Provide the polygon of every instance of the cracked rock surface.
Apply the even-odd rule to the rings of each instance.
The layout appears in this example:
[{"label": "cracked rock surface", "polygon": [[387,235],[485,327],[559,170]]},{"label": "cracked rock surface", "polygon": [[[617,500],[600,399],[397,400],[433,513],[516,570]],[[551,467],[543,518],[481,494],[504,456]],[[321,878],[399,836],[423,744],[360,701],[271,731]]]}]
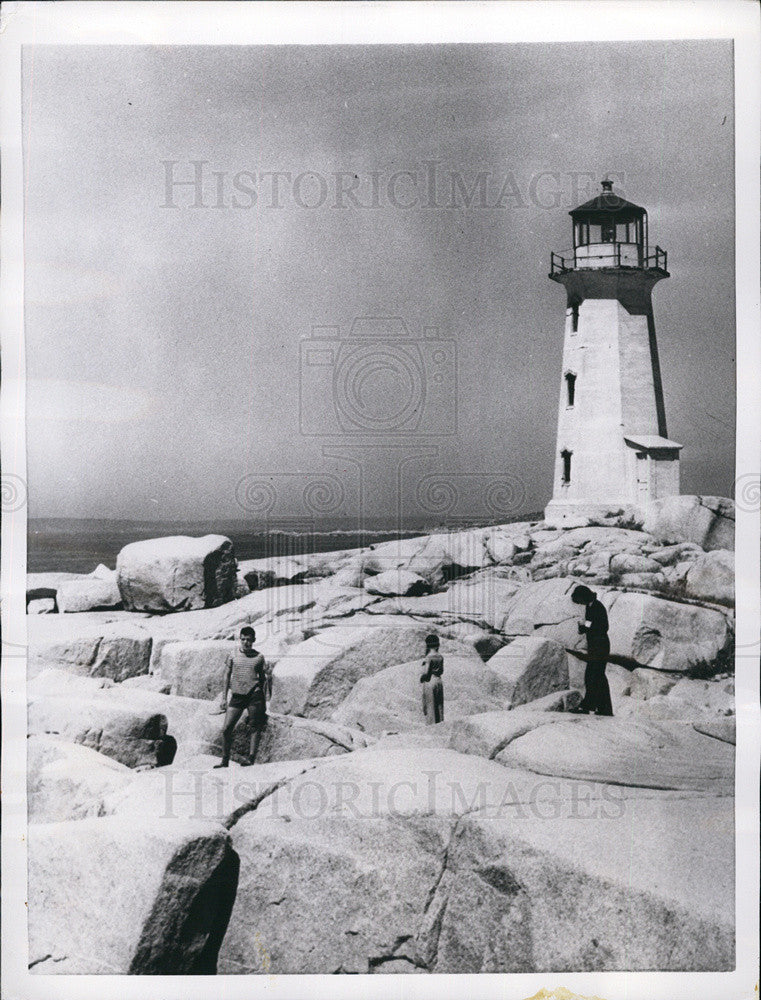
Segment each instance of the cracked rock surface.
[{"label": "cracked rock surface", "polygon": [[[32,615],[28,620],[29,965],[34,974],[398,974],[656,970],[726,970],[734,967],[734,505],[719,497],[676,497],[653,506],[644,522],[625,512],[565,530],[537,522],[487,527],[237,567],[225,542],[207,538],[153,565],[150,542],[128,576],[139,606],[198,608],[164,615],[118,609]],[[248,766],[249,734],[244,721],[236,729],[230,766],[218,770],[223,716],[215,713],[228,651],[242,624],[255,624],[258,645],[273,671],[273,694],[256,764]],[[579,582],[593,587],[609,612],[612,655],[607,671],[615,714],[611,719],[568,714],[580,701],[585,669],[571,592]],[[438,634],[444,659],[445,722],[428,726],[422,713],[419,678],[426,634]],[[30,596],[54,601],[66,575],[47,574],[29,580]],[[212,607],[242,576],[256,589]]]}]

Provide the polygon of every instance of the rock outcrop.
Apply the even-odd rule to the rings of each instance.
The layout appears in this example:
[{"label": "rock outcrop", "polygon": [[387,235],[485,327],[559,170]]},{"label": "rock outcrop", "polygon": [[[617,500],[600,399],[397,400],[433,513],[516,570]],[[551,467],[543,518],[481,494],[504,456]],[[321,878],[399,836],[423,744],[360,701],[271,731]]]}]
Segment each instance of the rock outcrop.
[{"label": "rock outcrop", "polygon": [[685,574],[685,592],[691,598],[733,606],[735,599],[735,577],[734,554],[723,550],[714,550],[698,556],[689,566]]},{"label": "rock outcrop", "polygon": [[[415,730],[427,726],[421,703],[421,660],[417,659],[411,662],[392,666],[357,681],[348,697],[342,701],[331,717],[335,721],[378,736],[384,733]],[[511,687],[503,681],[501,673],[482,662],[475,652],[469,656],[446,655],[443,681],[445,696],[445,719],[456,719],[497,708],[509,708]]]},{"label": "rock outcrop", "polygon": [[[409,661],[416,656],[423,657],[425,650],[425,637],[432,629],[391,615],[360,619],[357,615],[347,624],[326,629],[295,647],[274,666],[272,708],[276,711],[325,719],[330,717],[337,706],[347,697],[358,680],[392,665]],[[444,639],[441,649],[455,652],[463,648]]]},{"label": "rock outcrop", "polygon": [[28,903],[30,971],[48,974],[172,975],[214,973],[236,891],[239,862],[226,830],[218,825],[189,820],[132,820],[127,824],[119,817],[29,825]]},{"label": "rock outcrop", "polygon": [[78,629],[76,622],[67,623],[64,618],[50,618],[51,627],[46,629],[38,621],[29,630],[28,674],[32,677],[48,667],[59,667],[75,673],[95,677],[107,677],[117,681],[148,672],[152,646],[151,635],[140,625],[127,622],[106,622],[101,626],[86,624]]},{"label": "rock outcrop", "polygon": [[122,599],[117,583],[116,573],[104,566],[99,566],[89,577],[62,581],[58,587],[56,594],[56,601],[59,612],[68,613],[115,609],[122,607]]},{"label": "rock outcrop", "polygon": [[104,801],[108,796],[126,788],[132,782],[133,772],[127,766],[86,746],[73,743],[59,736],[36,735],[27,740],[27,805],[29,822],[56,822],[102,815],[105,810]]},{"label": "rock outcrop", "polygon": [[[603,786],[546,783],[538,796],[536,778],[451,751],[376,747],[315,767],[282,787],[231,827],[233,844],[242,861],[239,890],[218,965],[221,973],[370,972],[529,972],[565,969],[731,968],[733,962],[732,889],[710,850],[697,851],[684,863],[673,863],[673,838],[699,818],[731,822],[731,804],[722,799],[652,799],[630,790],[619,795]],[[266,918],[268,936],[256,946],[255,928]],[[627,842],[627,852],[610,851],[619,838]],[[654,867],[666,877],[654,886]],[[731,837],[725,851],[731,868]]]},{"label": "rock outcrop", "polygon": [[228,538],[218,535],[209,535],[199,538],[175,536],[131,543],[120,551],[116,566],[118,586],[125,609],[134,611],[173,612],[213,607],[232,600],[235,594],[237,570],[232,543]]},{"label": "rock outcrop", "polygon": [[170,692],[174,695],[210,700],[219,698],[223,690],[225,673],[228,661],[237,644],[231,640],[197,640],[189,642],[174,642],[165,644],[161,651],[160,669],[162,676],[171,683]]},{"label": "rock outcrop", "polygon": [[[734,742],[732,503],[715,498],[677,497],[653,507],[644,523],[633,509],[564,529],[534,521],[391,541],[360,550],[278,556],[236,564],[227,538],[155,540],[122,550],[119,579],[130,595],[127,607],[28,617],[28,749],[30,965],[37,973],[250,974],[725,970],[734,968]],[[243,624],[252,624],[273,676],[273,691],[255,765],[248,765],[250,731],[245,713],[235,731],[230,767],[218,770],[224,718],[217,705],[227,659]],[[569,597],[580,581],[593,588],[608,610],[612,652],[607,671],[615,715],[611,718],[567,714],[580,702],[585,668],[577,625],[583,611]],[[419,680],[427,633],[438,634],[444,659],[445,722],[425,725]],[[87,577],[29,579],[31,598],[71,612],[60,592],[83,595],[109,583],[113,571],[101,566]]]},{"label": "rock outcrop", "polygon": [[498,673],[509,687],[512,706],[522,705],[551,694],[569,689],[568,655],[563,646],[551,640],[538,636],[520,636],[494,654],[488,662],[490,670]]},{"label": "rock outcrop", "polygon": [[41,695],[30,699],[28,714],[28,730],[30,735],[45,734],[58,735],[72,742],[84,745],[131,768],[156,766],[158,753],[167,733],[167,718],[162,714],[123,707],[103,697],[86,698],[49,695]]},{"label": "rock outcrop", "polygon": [[727,498],[707,496],[677,495],[657,500],[649,504],[642,528],[664,543],[693,542],[706,551],[717,549],[734,550],[735,526],[735,510],[733,501]]},{"label": "rock outcrop", "polygon": [[364,581],[364,588],[368,593],[386,597],[391,596],[418,596],[428,592],[429,586],[423,578],[416,573],[405,569],[390,569],[373,576],[366,577]]}]

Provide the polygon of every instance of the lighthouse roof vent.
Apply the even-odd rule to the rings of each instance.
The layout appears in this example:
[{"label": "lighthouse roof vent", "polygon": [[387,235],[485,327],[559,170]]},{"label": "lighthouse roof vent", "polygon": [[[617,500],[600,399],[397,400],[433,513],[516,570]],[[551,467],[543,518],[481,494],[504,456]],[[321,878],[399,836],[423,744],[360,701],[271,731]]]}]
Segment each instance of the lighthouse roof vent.
[{"label": "lighthouse roof vent", "polygon": [[613,217],[620,222],[631,221],[646,215],[645,209],[623,198],[612,190],[612,182],[608,180],[601,181],[602,190],[599,195],[574,209],[569,213],[575,221],[599,222]]}]

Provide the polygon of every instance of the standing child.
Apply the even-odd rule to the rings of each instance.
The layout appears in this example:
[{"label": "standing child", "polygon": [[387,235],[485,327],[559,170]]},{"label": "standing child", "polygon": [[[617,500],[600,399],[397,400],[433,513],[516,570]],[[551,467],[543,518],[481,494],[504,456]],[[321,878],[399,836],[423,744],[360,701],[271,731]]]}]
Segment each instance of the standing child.
[{"label": "standing child", "polygon": [[443,657],[439,651],[439,636],[432,634],[426,637],[426,654],[423,662],[424,672],[419,679],[423,685],[422,692],[423,710],[428,726],[444,721],[444,697],[442,677],[443,671]]},{"label": "standing child", "polygon": [[[251,626],[245,626],[240,630],[239,647],[231,653],[227,664],[221,710],[226,712],[223,730],[223,758],[217,768],[229,766],[234,729],[243,712],[247,710],[250,724],[250,750],[249,763],[254,764],[262,732],[267,723],[266,702],[268,691],[268,682],[263,655],[254,649],[255,631]],[[228,689],[230,693],[229,705],[227,699]]]}]

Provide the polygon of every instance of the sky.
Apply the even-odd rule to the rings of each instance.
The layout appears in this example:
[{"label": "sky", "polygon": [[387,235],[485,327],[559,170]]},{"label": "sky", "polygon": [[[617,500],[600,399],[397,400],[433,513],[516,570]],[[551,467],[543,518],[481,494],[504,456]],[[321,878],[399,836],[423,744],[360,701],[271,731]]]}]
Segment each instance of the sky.
[{"label": "sky", "polygon": [[668,250],[670,278],[655,287],[654,304],[669,437],[682,443],[682,493],[733,495],[735,400],[733,120],[731,42],[699,42],[482,45],[217,47],[39,46],[24,49],[25,271],[29,508],[31,516],[181,520],[354,515],[416,517],[432,512],[499,519],[540,510],[551,497],[565,307],[564,290],[547,278],[551,254],[572,244],[569,210],[597,193],[603,176],[649,213],[650,241]]}]

